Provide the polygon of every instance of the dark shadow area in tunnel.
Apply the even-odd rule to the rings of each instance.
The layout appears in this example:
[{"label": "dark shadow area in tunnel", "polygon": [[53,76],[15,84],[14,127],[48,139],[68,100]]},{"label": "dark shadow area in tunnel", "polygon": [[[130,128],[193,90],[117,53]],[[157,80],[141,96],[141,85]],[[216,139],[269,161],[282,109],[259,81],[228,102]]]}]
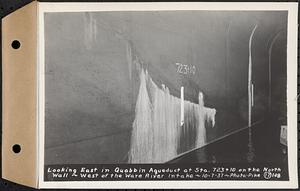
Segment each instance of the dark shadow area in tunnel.
[{"label": "dark shadow area in tunnel", "polygon": [[270,116],[268,119],[263,121],[251,127],[251,137],[252,147],[251,151],[253,155],[253,161],[249,162],[249,154],[250,150],[249,145],[249,127],[239,132],[222,139],[203,147],[182,156],[169,162],[170,163],[183,163],[187,164],[196,163],[207,163],[222,164],[226,163],[245,164],[271,164],[280,165],[283,169],[284,174],[286,174],[286,179],[288,179],[288,155],[286,151],[286,147],[280,143],[280,121],[275,117]]}]

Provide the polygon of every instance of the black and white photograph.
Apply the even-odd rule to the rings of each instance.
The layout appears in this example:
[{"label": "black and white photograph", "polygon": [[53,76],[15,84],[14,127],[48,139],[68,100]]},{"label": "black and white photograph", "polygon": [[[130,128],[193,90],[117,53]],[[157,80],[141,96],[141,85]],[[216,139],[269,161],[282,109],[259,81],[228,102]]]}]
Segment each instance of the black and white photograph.
[{"label": "black and white photograph", "polygon": [[[44,136],[44,181],[61,181],[144,180],[189,180],[260,180],[289,181],[289,162],[288,133],[293,126],[289,125],[287,96],[288,84],[288,65],[298,64],[292,62],[288,63],[288,10],[236,10],[223,10],[220,6],[218,10],[205,10],[201,9],[179,10],[170,9],[148,10],[80,11],[59,11],[43,13],[43,27],[44,75]],[[132,172],[142,173],[141,177],[136,174],[127,180],[125,175]],[[192,175],[183,174],[191,166]],[[107,180],[104,172],[114,172]],[[117,174],[125,173],[124,177],[117,178]]]}]

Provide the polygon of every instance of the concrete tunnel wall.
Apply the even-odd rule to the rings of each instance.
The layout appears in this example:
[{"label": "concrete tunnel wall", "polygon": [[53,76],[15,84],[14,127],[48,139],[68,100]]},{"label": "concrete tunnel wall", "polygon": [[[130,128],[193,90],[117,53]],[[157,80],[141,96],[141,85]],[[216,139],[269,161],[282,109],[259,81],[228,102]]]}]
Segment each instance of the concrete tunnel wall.
[{"label": "concrete tunnel wall", "polygon": [[[217,138],[247,125],[247,91],[248,69],[248,42],[251,31],[255,24],[259,24],[253,40],[253,82],[255,86],[255,94],[254,121],[263,118],[267,107],[266,100],[268,85],[268,48],[270,40],[278,30],[284,29],[274,45],[272,76],[281,76],[281,79],[286,80],[286,30],[287,12],[233,12],[193,11],[177,13],[172,11],[166,12],[149,12],[61,13],[46,13],[45,18],[45,67],[46,91],[45,164],[79,164],[124,163],[130,146],[130,137],[139,82],[137,73],[133,73],[131,80],[126,55],[126,45],[124,38],[130,41],[139,56],[144,62],[144,66],[157,84],[163,83],[169,87],[171,94],[180,97],[180,86],[185,86],[185,98],[196,103],[199,90],[203,91],[205,95],[205,106],[217,108],[216,128],[208,130],[208,140],[212,141]],[[196,73],[188,75],[177,74],[176,62],[196,66]],[[284,86],[282,90],[272,90],[280,93],[272,99],[279,98],[284,99]],[[271,84],[278,84],[275,77]]]}]

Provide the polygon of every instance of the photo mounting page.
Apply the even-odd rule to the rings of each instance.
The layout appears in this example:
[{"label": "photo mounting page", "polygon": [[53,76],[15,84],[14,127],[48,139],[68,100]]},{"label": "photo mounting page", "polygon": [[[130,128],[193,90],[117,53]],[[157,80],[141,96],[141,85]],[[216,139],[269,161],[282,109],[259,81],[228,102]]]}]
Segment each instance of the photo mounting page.
[{"label": "photo mounting page", "polygon": [[39,3],[39,10],[39,139],[40,143],[39,174],[41,188],[195,188],[199,187],[206,188],[284,188],[297,187],[297,75],[297,3],[77,3]]}]

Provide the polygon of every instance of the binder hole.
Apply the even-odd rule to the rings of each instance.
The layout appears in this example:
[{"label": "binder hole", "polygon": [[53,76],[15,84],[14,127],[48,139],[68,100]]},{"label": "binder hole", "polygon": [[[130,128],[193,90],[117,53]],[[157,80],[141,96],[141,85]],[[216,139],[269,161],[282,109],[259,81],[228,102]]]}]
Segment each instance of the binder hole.
[{"label": "binder hole", "polygon": [[11,45],[14,49],[16,49],[20,48],[21,45],[19,41],[18,40],[14,40]]},{"label": "binder hole", "polygon": [[14,153],[20,153],[21,150],[21,146],[18,144],[14,144],[16,145],[13,145],[12,149]]}]

